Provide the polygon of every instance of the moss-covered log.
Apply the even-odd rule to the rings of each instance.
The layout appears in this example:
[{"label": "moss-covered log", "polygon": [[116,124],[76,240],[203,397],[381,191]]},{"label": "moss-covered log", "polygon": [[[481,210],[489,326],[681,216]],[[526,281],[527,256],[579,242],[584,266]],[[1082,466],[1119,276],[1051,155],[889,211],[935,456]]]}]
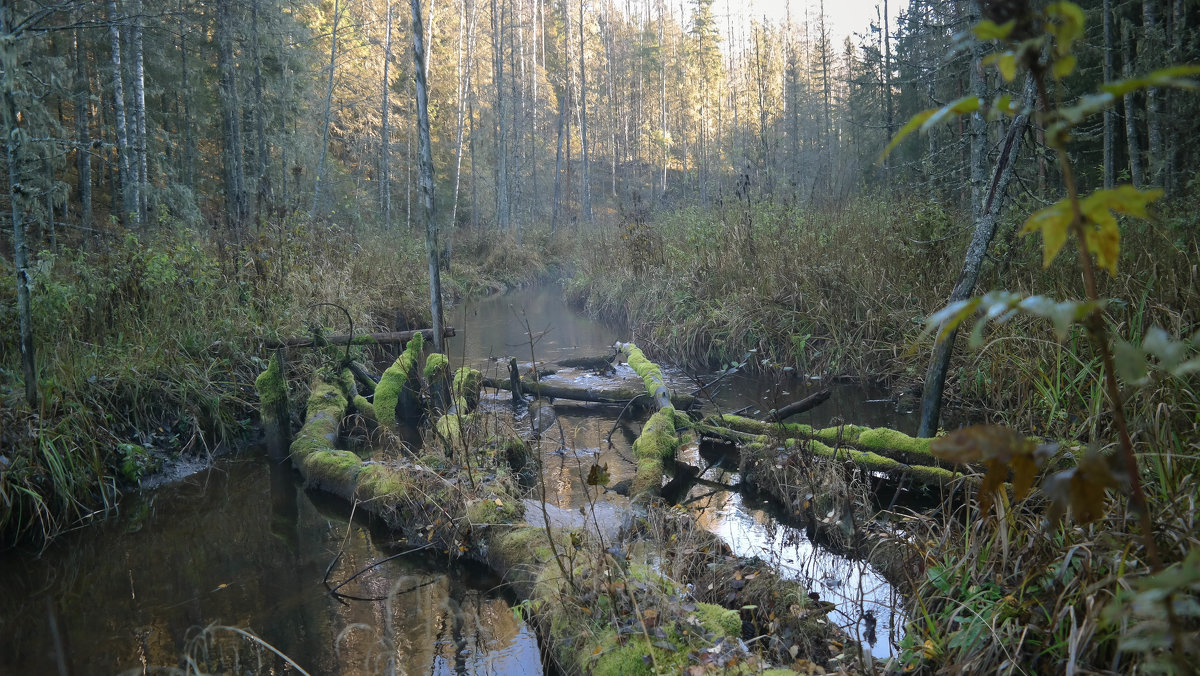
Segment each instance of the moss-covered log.
[{"label": "moss-covered log", "polygon": [[480,371],[463,365],[456,371],[453,379],[452,388],[453,395],[456,399],[461,398],[465,403],[468,411],[474,409],[478,404],[483,383],[483,377]]},{"label": "moss-covered log", "polygon": [[852,448],[884,456],[904,464],[956,469],[956,465],[935,456],[930,450],[931,439],[915,438],[901,432],[886,428],[872,428],[854,425],[843,425],[817,429],[803,424],[784,424],[758,421],[740,416],[727,414],[709,417],[706,421],[712,425],[750,434],[780,438],[809,439],[820,441],[827,445]]},{"label": "moss-covered log", "polygon": [[[521,388],[524,393],[540,397],[597,403],[625,405],[632,401],[636,404],[643,401],[648,408],[655,405],[654,401],[642,388],[618,387],[583,387],[560,384],[549,384],[526,377],[521,379]],[[695,406],[697,402],[696,398],[686,394],[672,394],[671,405],[680,410],[686,410]],[[484,377],[483,384],[487,387],[512,391],[510,381]]]},{"label": "moss-covered log", "polygon": [[283,458],[290,443],[290,409],[282,348],[274,352],[269,362],[268,368],[258,376],[255,382],[255,388],[260,400],[260,416],[269,457],[276,459]]},{"label": "moss-covered log", "polygon": [[[324,345],[344,345],[348,344],[362,346],[396,344],[405,344],[412,340],[415,336],[420,335],[426,340],[433,340],[433,329],[421,329],[419,330],[363,334],[352,336],[345,334],[338,334],[320,337],[315,340],[312,336],[281,339],[271,338],[265,338],[261,339],[262,344],[269,349],[284,347],[303,348]],[[444,327],[443,332],[444,337],[452,337],[456,335],[456,330],[452,327]]]},{"label": "moss-covered log", "polygon": [[[771,463],[775,455],[802,453],[817,457],[848,461],[868,472],[886,473],[897,478],[906,477],[915,484],[941,488],[961,479],[963,475],[944,467],[918,464],[908,464],[877,452],[839,444],[834,439],[831,445],[815,437],[799,437],[781,438],[773,434],[758,434],[702,422],[693,424],[695,430],[704,435],[737,443],[743,447],[743,462],[753,462],[756,455],[773,456],[763,461]],[[766,426],[773,429],[777,426],[750,420],[754,424]],[[884,448],[880,451],[890,453],[893,449]],[[745,424],[738,424],[744,429],[751,427]],[[721,418],[727,422],[728,415]]]},{"label": "moss-covered log", "polygon": [[669,392],[661,370],[655,363],[651,362],[635,344],[631,343],[618,343],[617,348],[619,353],[625,356],[629,364],[642,379],[647,393],[654,401],[657,407],[661,409],[672,404],[673,394]]},{"label": "moss-covered log", "polygon": [[374,401],[375,414],[380,424],[393,429],[397,423],[397,416],[405,420],[414,420],[419,416],[420,384],[419,362],[423,346],[423,337],[419,333],[411,339],[405,350],[383,374],[375,390]]},{"label": "moss-covered log", "polygon": [[432,353],[427,357],[424,372],[425,382],[429,388],[433,409],[440,412],[448,412],[453,405],[451,390],[452,383],[448,356],[440,353]]},{"label": "moss-covered log", "polygon": [[[690,601],[684,585],[660,571],[661,543],[640,544],[637,556],[614,556],[611,541],[604,550],[587,533],[546,528],[527,523],[523,502],[511,493],[511,483],[498,479],[470,484],[457,475],[463,471],[437,461],[385,465],[361,460],[355,453],[335,449],[341,418],[349,408],[344,375],[335,378],[314,380],[305,423],[292,446],[292,459],[310,486],[344,499],[410,538],[433,543],[452,556],[483,560],[529,602],[527,607],[553,658],[565,673],[628,674],[677,673],[719,652],[738,668],[728,673],[761,673],[765,665],[735,639],[749,635],[742,625],[746,616],[710,603]],[[776,600],[785,602],[797,593]],[[659,412],[670,417],[671,408]]]}]

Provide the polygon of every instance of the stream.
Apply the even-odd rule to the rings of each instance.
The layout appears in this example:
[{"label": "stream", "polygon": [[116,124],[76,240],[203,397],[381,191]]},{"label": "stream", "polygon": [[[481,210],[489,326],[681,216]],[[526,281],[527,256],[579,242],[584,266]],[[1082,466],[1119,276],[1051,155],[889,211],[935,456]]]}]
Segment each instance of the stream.
[{"label": "stream", "polygon": [[[514,600],[494,576],[477,566],[447,565],[445,555],[419,550],[352,518],[347,505],[304,490],[292,469],[273,465],[256,449],[165,486],[125,497],[116,517],[60,537],[43,552],[8,551],[0,559],[0,674],[89,674],[142,673],[195,660],[214,670],[258,673],[280,661],[230,629],[248,630],[313,674],[540,674],[542,662],[535,633],[513,613]],[[807,539],[803,530],[781,522],[766,505],[752,503],[736,491],[695,484],[680,499],[704,527],[723,538],[737,555],[761,557],[837,605],[829,617],[881,658],[894,654],[904,621],[896,591],[868,564],[832,554]],[[464,361],[494,377],[505,378],[509,355],[527,364],[610,354],[613,342],[631,338],[625,330],[583,317],[566,306],[557,287],[546,285],[459,304],[449,322],[459,333],[446,346],[454,366]],[[613,421],[620,407],[556,401],[557,423],[540,442],[548,503],[566,514],[588,503],[585,475],[593,462],[608,465],[611,485],[634,476],[631,446],[641,427],[636,420]],[[834,384],[831,400],[788,421],[824,426],[841,421],[913,431],[916,417],[897,412],[885,393],[854,385]],[[755,415],[803,396],[821,384],[783,372],[773,376],[730,375],[708,406]],[[528,408],[511,409],[507,391],[487,395],[482,405],[509,417],[519,430],[530,426]],[[382,558],[398,557],[369,570],[339,591],[365,598],[391,598],[386,601],[340,601],[325,591]],[[608,491],[599,503],[614,521],[621,519],[629,500]],[[546,379],[578,384],[607,376],[566,368]],[[680,460],[703,468],[709,464],[694,443],[683,449]],[[714,377],[666,368],[668,378],[685,390],[690,379]],[[736,485],[738,476],[713,466],[702,478]],[[636,378],[628,366],[619,365],[616,376]]]}]

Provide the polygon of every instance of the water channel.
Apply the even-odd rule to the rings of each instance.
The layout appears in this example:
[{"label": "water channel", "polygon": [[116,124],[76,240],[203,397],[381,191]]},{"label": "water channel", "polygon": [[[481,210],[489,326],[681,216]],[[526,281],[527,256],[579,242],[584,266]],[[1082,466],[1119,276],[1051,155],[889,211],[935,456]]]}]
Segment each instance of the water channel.
[{"label": "water channel", "polygon": [[[369,571],[341,591],[381,601],[340,601],[327,594],[323,581],[336,583],[371,564],[411,547],[352,519],[347,505],[304,490],[292,470],[271,465],[259,452],[247,452],[171,484],[124,498],[117,517],[61,537],[42,553],[11,551],[0,557],[0,674],[68,674],[162,673],[192,660],[239,673],[288,673],[281,660],[231,629],[248,630],[313,674],[538,674],[543,668],[535,634],[511,611],[514,600],[487,570],[448,564],[445,558],[423,552],[399,557]],[[684,499],[701,524],[724,539],[737,554],[768,560],[838,605],[829,616],[880,658],[893,654],[903,622],[895,592],[869,565],[831,554],[805,539],[804,531],[779,522],[765,506],[750,503],[736,491],[694,486]],[[461,304],[450,321],[460,332],[447,346],[450,356],[501,377],[509,356],[546,363],[610,353],[613,342],[630,338],[625,329],[596,322],[567,308],[554,286],[542,286]],[[541,445],[548,503],[572,511],[586,502],[584,475],[593,461],[608,465],[613,483],[633,476],[630,447],[641,427],[636,420],[614,422],[619,407],[555,402],[561,425],[545,434]],[[823,426],[837,420],[913,431],[913,417],[896,412],[884,393],[838,384],[830,401],[792,420]],[[781,372],[774,376],[732,376],[708,406],[754,413],[802,396],[818,383]],[[529,425],[528,409],[512,410],[504,392],[489,395],[485,404],[520,427]],[[608,376],[568,369],[549,377],[577,383]],[[704,474],[712,481],[736,485],[738,477],[717,467]],[[710,376],[669,369],[668,377],[680,383]],[[684,449],[681,460],[705,467],[695,445]],[[604,497],[620,515],[628,500],[609,492]],[[617,378],[633,376],[627,366],[618,366]],[[874,619],[874,632],[866,631],[867,615]]]}]

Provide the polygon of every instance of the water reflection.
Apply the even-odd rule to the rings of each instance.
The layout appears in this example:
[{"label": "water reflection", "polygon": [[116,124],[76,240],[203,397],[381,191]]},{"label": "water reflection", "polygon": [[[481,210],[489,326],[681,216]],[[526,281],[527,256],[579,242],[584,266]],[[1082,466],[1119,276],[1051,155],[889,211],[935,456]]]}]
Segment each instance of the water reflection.
[{"label": "water reflection", "polygon": [[[59,539],[40,559],[10,551],[0,563],[4,584],[0,589],[0,673],[55,673],[60,651],[67,673],[100,674],[178,665],[182,655],[206,656],[229,669],[236,648],[244,666],[258,673],[295,673],[276,656],[264,654],[261,667],[252,646],[224,629],[201,630],[214,624],[248,628],[313,674],[434,673],[541,673],[540,656],[534,634],[514,617],[507,598],[496,592],[499,581],[476,569],[446,568],[444,557],[404,557],[371,570],[342,590],[353,595],[390,597],[386,602],[339,602],[327,594],[321,582],[337,551],[345,552],[328,576],[337,582],[408,545],[376,537],[360,524],[347,524],[345,504],[303,496],[290,470],[258,460],[228,462],[177,484],[123,502],[120,518]],[[57,624],[59,652],[50,620]]]}]

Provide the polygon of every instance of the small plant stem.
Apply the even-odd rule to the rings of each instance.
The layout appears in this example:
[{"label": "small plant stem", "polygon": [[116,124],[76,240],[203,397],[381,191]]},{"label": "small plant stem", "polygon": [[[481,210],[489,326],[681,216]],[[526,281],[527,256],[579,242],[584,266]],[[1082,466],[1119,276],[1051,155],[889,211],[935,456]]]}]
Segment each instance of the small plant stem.
[{"label": "small plant stem", "polygon": [[[1098,305],[1099,297],[1094,268],[1087,246],[1080,200],[1071,162],[1059,139],[1055,138],[1050,142],[1056,154],[1073,213],[1071,229],[1075,235],[1079,259],[1082,270],[1088,300],[1096,305],[1085,323],[1089,336],[1102,360],[1106,392],[1118,437],[1126,471],[1129,475],[1132,504],[1138,515],[1144,545],[1153,570],[1158,571],[1162,566],[1155,540],[1149,511],[1123,408],[1123,403],[1116,377],[1113,358],[1109,346],[1102,310]],[[1049,103],[1045,81],[1045,69],[1036,65],[1031,69],[1036,82],[1043,111],[1047,111]]]}]

